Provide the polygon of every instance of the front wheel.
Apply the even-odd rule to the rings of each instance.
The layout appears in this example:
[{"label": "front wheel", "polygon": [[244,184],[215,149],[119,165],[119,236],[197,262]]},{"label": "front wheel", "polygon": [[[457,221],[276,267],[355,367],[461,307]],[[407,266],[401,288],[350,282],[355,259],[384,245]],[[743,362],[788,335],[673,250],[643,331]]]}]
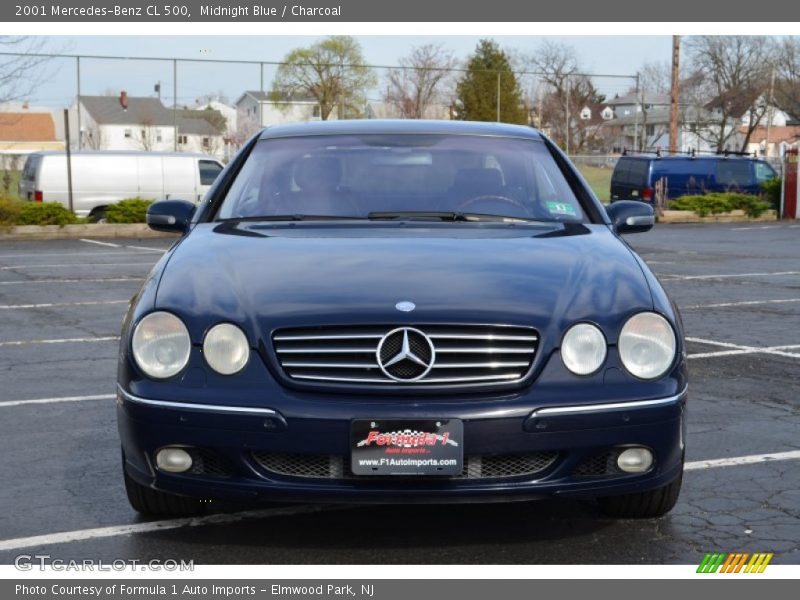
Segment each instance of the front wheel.
[{"label": "front wheel", "polygon": [[598,502],[602,511],[610,516],[618,518],[653,518],[660,517],[668,513],[675,505],[679,496],[682,482],[682,470],[680,475],[673,481],[661,487],[644,492],[632,493],[598,498]]}]

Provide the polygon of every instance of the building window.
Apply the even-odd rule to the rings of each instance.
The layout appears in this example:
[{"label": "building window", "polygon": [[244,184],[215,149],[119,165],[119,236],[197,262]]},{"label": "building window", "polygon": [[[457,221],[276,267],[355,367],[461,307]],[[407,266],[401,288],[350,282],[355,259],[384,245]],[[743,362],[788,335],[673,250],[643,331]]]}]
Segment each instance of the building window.
[{"label": "building window", "polygon": [[162,134],[160,129],[158,129],[156,135],[156,141],[160,143],[161,141],[162,143]]},{"label": "building window", "polygon": [[210,138],[208,137],[203,137],[202,140],[202,144],[203,148],[208,148],[210,145]]},{"label": "building window", "polygon": [[126,128],[124,131],[124,138],[129,139],[132,137],[132,131],[130,128]]},{"label": "building window", "polygon": [[321,116],[321,110],[319,105],[315,105],[313,108],[313,117],[318,118]]}]

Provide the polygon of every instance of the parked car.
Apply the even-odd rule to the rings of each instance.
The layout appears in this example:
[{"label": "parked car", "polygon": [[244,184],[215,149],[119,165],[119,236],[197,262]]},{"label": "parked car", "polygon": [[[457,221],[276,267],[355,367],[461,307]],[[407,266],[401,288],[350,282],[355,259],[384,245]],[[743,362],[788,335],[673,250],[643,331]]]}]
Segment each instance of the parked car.
[{"label": "parked car", "polygon": [[[125,198],[138,197],[155,200],[178,197],[199,203],[224,166],[214,158],[200,154],[148,152],[81,151],[71,153],[73,208],[77,216],[88,216],[95,220],[101,219],[107,206]],[[66,152],[34,152],[27,157],[19,183],[19,198],[39,202],[58,202],[68,207],[69,201]]]},{"label": "parked car", "polygon": [[534,129],[494,123],[409,121],[341,121],[271,127],[253,138],[219,177],[201,205],[176,199],[152,204],[147,219],[153,229],[184,234],[157,264],[131,304],[122,328],[118,376],[118,423],[128,499],[135,510],[149,514],[193,514],[207,506],[200,498],[319,502],[450,502],[582,495],[596,497],[611,515],[648,518],[669,512],[678,497],[683,469],[687,376],[682,327],[678,312],[650,270],[619,235],[649,230],[654,222],[653,208],[640,202],[618,202],[604,210],[560,149]]},{"label": "parked car", "polygon": [[771,165],[765,161],[741,156],[710,155],[706,156],[641,154],[620,157],[612,174],[610,196],[612,202],[623,199],[653,202],[656,182],[665,178],[668,198],[674,199],[681,196],[730,191],[757,194],[762,192],[761,184],[777,176]]}]

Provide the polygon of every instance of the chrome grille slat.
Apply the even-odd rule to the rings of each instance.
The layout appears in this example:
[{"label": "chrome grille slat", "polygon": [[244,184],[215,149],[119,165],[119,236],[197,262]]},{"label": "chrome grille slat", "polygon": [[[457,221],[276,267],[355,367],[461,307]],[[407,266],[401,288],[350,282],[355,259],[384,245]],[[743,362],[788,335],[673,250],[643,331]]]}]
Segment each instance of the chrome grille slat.
[{"label": "chrome grille slat", "polygon": [[[333,385],[384,387],[388,385],[405,387],[495,385],[512,383],[523,379],[529,371],[538,346],[539,336],[533,328],[524,326],[457,324],[388,324],[361,326],[330,326],[284,329],[273,332],[273,347],[283,371],[290,379],[317,385],[327,382]],[[415,366],[410,359],[390,368],[391,376],[385,370],[391,358],[400,353],[403,331],[415,331],[410,338],[412,351],[425,358],[430,368]],[[399,330],[401,334],[392,334],[390,343],[383,340],[386,335]],[[426,350],[426,343],[433,346],[434,354]]]}]

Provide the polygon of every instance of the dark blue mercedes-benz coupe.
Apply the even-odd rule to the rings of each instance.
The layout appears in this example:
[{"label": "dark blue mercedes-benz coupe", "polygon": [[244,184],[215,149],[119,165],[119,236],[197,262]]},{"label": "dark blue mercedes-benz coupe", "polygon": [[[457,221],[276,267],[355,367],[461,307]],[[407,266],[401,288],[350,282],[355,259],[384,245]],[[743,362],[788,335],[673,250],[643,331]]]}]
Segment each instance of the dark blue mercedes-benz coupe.
[{"label": "dark blue mercedes-benz coupe", "polygon": [[481,123],[422,121],[336,121],[271,127],[254,137],[225,169],[200,205],[176,199],[154,202],[146,216],[151,228],[183,234],[153,269],[130,305],[120,341],[117,407],[126,487],[133,508],[147,514],[195,514],[214,500],[368,503],[507,501],[578,495],[596,497],[604,511],[618,517],[655,517],[670,511],[678,498],[683,470],[687,376],[682,327],[678,311],[649,269],[619,235],[649,230],[655,221],[650,205],[619,201],[605,209],[563,153],[541,133],[527,127]]}]

